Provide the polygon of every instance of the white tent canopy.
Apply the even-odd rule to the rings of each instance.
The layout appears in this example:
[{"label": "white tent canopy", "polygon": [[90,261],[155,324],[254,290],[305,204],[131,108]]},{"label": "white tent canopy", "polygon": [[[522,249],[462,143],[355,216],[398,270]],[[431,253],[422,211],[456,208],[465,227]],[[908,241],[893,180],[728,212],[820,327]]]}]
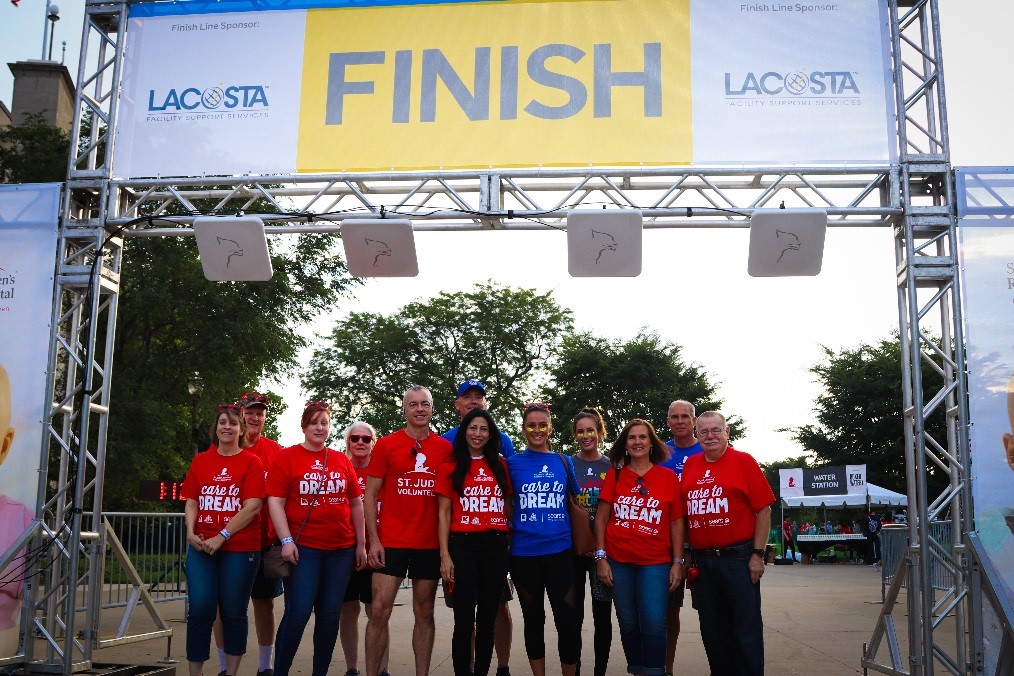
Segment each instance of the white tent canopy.
[{"label": "white tent canopy", "polygon": [[818,507],[835,508],[873,506],[907,506],[907,495],[896,492],[867,482],[867,494],[854,494],[814,495],[782,498],[782,507]]}]

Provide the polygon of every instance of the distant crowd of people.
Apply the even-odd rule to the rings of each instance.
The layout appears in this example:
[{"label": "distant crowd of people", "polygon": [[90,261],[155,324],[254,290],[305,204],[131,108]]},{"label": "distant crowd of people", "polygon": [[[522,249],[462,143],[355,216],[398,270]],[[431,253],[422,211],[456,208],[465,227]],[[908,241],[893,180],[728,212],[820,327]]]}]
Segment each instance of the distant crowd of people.
[{"label": "distant crowd of people", "polygon": [[[455,676],[487,675],[508,676],[513,628],[509,601],[516,595],[522,614],[524,647],[533,675],[579,674],[586,593],[592,593],[594,675],[606,675],[615,616],[628,674],[660,675],[673,673],[685,588],[691,588],[712,675],[763,674],[764,655],[760,589],[774,494],[753,456],[730,447],[727,420],[718,410],[697,414],[692,403],[679,399],[669,406],[667,422],[674,439],[664,444],[651,423],[638,417],[627,422],[609,445],[604,417],[593,407],[583,409],[568,420],[578,448],[571,455],[552,449],[553,413],[546,403],[532,402],[523,407],[521,432],[527,448],[517,452],[488,409],[486,385],[472,378],[458,387],[454,405],[462,423],[440,436],[431,429],[433,398],[427,387],[409,387],[401,401],[406,427],[381,437],[369,423],[355,420],[344,430],[344,452],[328,447],[332,413],[327,401],[308,402],[301,417],[304,441],[285,449],[262,435],[270,398],[247,392],[235,403],[219,404],[211,448],[195,457],[184,483],[189,606],[186,650],[191,675],[201,674],[215,636],[221,675],[234,676],[246,651],[250,600],[259,648],[257,676],[288,676],[312,612],[312,674],[329,674],[334,651],[340,637],[348,676],[360,676],[359,613],[367,613],[363,668],[369,676],[388,674],[391,617],[403,579],[411,579],[412,643],[417,676],[428,674],[435,637],[434,604],[439,583],[453,612],[451,651]],[[547,667],[546,597],[558,637],[554,665]],[[285,579],[273,577],[278,550],[291,569]],[[273,599],[284,595],[284,608],[276,630]]]}]

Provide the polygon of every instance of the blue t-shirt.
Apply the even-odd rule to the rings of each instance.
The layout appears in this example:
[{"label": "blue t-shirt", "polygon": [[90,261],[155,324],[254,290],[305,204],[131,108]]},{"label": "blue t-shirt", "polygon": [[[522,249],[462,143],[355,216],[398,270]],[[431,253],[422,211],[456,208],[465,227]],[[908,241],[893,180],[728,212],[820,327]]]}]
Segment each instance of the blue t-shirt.
[{"label": "blue t-shirt", "polygon": [[526,450],[510,457],[507,461],[513,494],[513,525],[511,547],[511,554],[521,556],[539,556],[559,553],[572,547],[570,519],[566,502],[568,495],[568,483],[564,468],[564,462],[576,486],[573,463],[570,458],[553,452],[545,453]]},{"label": "blue t-shirt", "polygon": [[702,448],[698,440],[692,446],[684,448],[676,448],[674,441],[669,441],[665,444],[670,448],[671,457],[660,465],[666,467],[672,470],[681,478],[684,465],[687,459],[692,456],[702,452]]},{"label": "blue t-shirt", "polygon": [[[501,446],[501,454],[504,458],[508,458],[515,454],[515,449],[512,441],[504,432],[500,432]],[[460,427],[460,425],[449,430],[440,436],[453,444],[456,435]]]}]

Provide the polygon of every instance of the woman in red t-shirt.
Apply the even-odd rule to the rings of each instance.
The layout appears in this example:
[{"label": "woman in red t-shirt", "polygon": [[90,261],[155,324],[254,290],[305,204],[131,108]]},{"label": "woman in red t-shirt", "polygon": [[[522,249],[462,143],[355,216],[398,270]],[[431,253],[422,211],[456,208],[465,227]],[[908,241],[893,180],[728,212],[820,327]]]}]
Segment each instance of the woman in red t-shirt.
[{"label": "woman in red t-shirt", "polygon": [[674,589],[683,575],[684,509],[679,496],[679,480],[673,471],[660,465],[669,455],[650,422],[634,418],[624,427],[609,452],[610,463],[623,468],[609,472],[600,493],[595,525],[597,573],[608,584],[613,586],[613,595],[628,674],[663,674],[666,654],[666,609],[668,592]]},{"label": "woman in red t-shirt", "polygon": [[[506,497],[511,493],[505,460],[500,456],[500,432],[490,414],[485,409],[473,409],[464,416],[453,441],[453,461],[437,469],[438,531],[442,575],[446,589],[454,593],[454,626],[452,640],[452,662],[455,676],[486,676],[492,660],[495,622],[507,578],[509,557]],[[474,669],[471,664],[473,631],[475,638]]]},{"label": "woman in red t-shirt", "polygon": [[365,567],[366,559],[362,495],[353,466],[345,455],[326,446],[330,431],[330,405],[316,400],[305,406],[301,421],[305,441],[278,453],[268,473],[267,488],[269,513],[282,546],[282,557],[295,565],[284,586],[285,609],[276,636],[274,671],[275,676],[287,676],[311,613],[315,613],[312,676],[326,676],[339,632],[341,605],[352,570]]},{"label": "woman in red t-shirt", "polygon": [[[358,669],[359,620],[361,604],[365,606],[367,618],[371,618],[373,569],[368,566],[353,572],[348,585],[343,601],[340,624],[340,638],[347,668],[346,676],[356,676],[360,673]],[[360,489],[365,493],[366,469],[369,464],[374,446],[378,438],[375,430],[370,424],[360,420],[353,420],[344,433],[346,455],[350,458],[357,477]],[[381,676],[387,674],[388,657],[389,651],[386,651],[381,661]]]},{"label": "woman in red t-shirt", "polygon": [[190,675],[201,675],[204,662],[209,658],[212,627],[217,614],[221,615],[227,675],[234,676],[246,650],[248,627],[247,610],[254,578],[260,563],[260,513],[265,492],[264,472],[261,460],[241,447],[245,431],[241,408],[236,404],[221,404],[211,436],[214,448],[194,457],[181,490],[184,499],[188,547],[186,569],[188,581],[188,605],[186,647]]}]

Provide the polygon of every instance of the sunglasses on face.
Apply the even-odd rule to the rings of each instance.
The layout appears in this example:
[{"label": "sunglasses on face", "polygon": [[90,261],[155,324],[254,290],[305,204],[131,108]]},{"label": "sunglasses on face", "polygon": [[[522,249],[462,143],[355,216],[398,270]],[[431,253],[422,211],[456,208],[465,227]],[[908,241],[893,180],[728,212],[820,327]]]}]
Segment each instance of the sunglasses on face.
[{"label": "sunglasses on face", "polygon": [[370,443],[373,439],[373,435],[365,435],[351,434],[349,436],[349,440],[354,443],[359,443],[360,441],[364,443]]},{"label": "sunglasses on face", "polygon": [[635,483],[637,490],[640,495],[645,496],[649,494],[649,489],[645,484],[644,477],[637,477]]},{"label": "sunglasses on face", "polygon": [[421,443],[420,441],[416,441],[412,449],[411,448],[411,453],[413,456],[417,456],[417,455],[422,448]]}]

